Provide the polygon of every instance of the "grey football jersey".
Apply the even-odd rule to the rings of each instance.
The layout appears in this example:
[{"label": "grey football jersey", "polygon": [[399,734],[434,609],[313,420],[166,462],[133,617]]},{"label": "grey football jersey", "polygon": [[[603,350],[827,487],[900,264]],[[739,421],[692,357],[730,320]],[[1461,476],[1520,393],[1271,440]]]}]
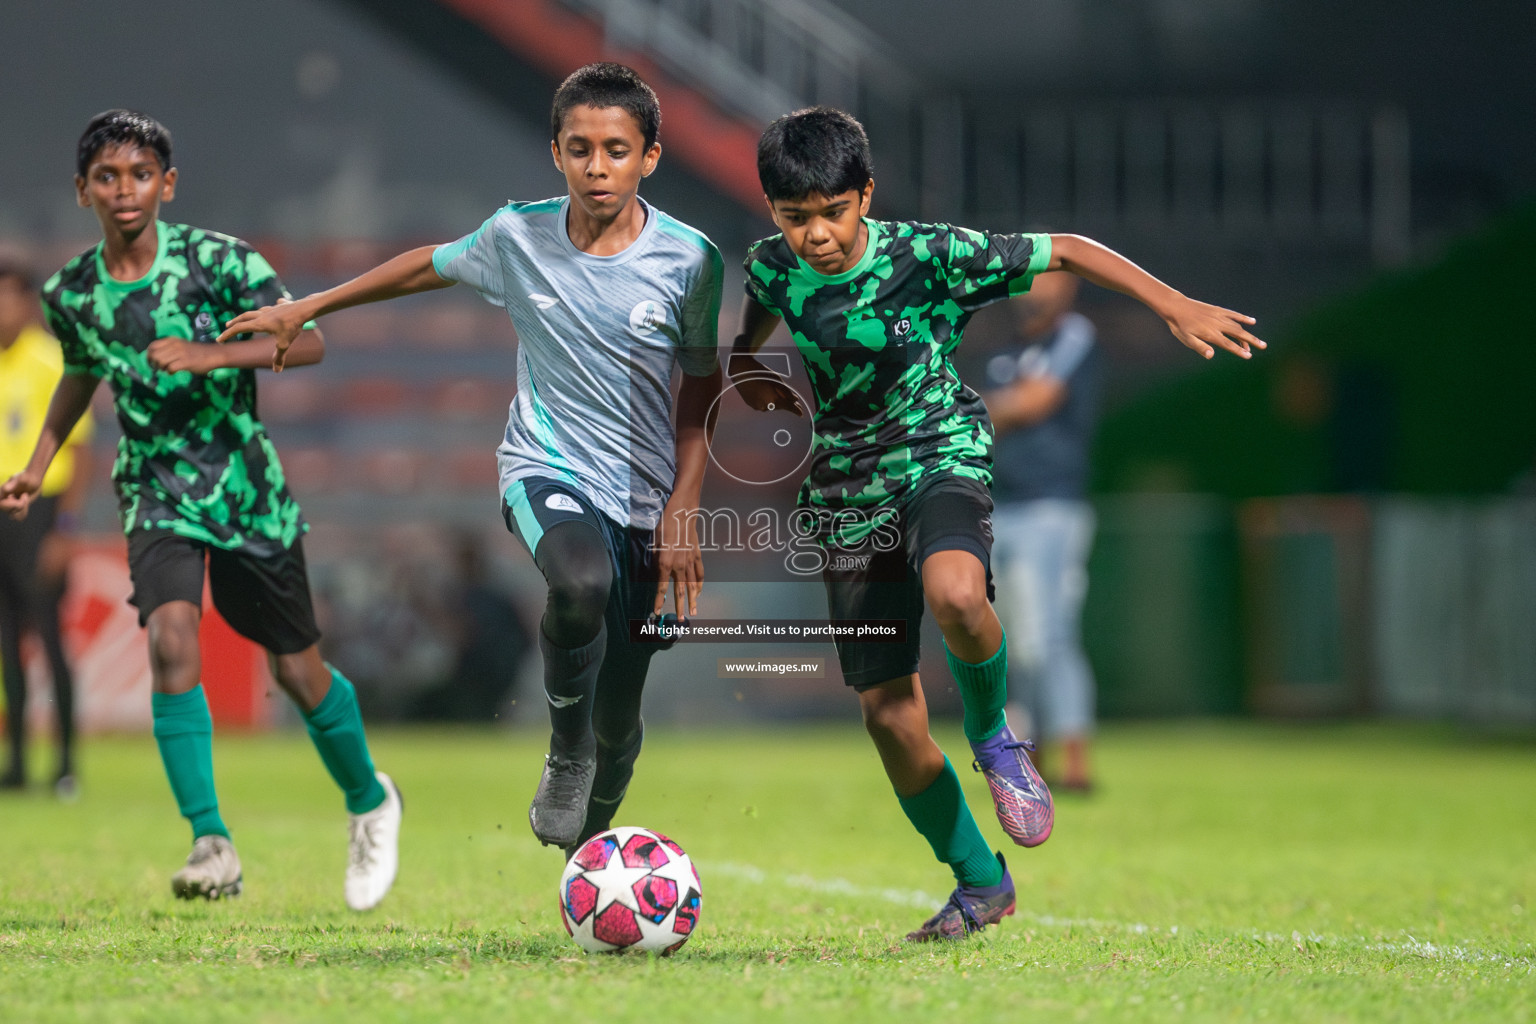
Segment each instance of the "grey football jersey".
[{"label": "grey football jersey", "polygon": [[501,495],[516,481],[540,476],[570,483],[619,525],[654,527],[675,481],[675,445],[670,384],[674,362],[690,375],[705,376],[715,369],[723,265],[718,250],[703,234],[645,203],[646,223],[638,238],[620,254],[596,257],[576,249],[565,228],[569,197],[506,205],[465,238],[436,248],[432,263],[442,278],[467,283],[508,313],[519,335],[517,390],[498,455]]}]

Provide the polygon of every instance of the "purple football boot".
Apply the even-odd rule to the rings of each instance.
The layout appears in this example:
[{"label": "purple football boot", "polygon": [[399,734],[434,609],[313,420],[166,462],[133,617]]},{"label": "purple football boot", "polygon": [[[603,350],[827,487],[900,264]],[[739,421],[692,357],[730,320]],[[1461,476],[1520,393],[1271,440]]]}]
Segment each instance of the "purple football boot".
[{"label": "purple football boot", "polygon": [[1015,887],[1002,856],[998,854],[999,863],[1003,865],[1003,877],[997,885],[985,887],[957,887],[944,906],[921,926],[905,936],[908,942],[925,942],[937,940],[959,940],[1000,922],[1004,917],[1014,914],[1016,909]]},{"label": "purple football boot", "polygon": [[998,819],[1005,832],[1020,846],[1030,847],[1038,846],[1049,838],[1054,824],[1054,804],[1049,790],[1028,756],[1035,746],[1030,740],[1017,740],[1006,723],[999,733],[987,740],[972,744],[975,770],[983,773],[991,792]]}]

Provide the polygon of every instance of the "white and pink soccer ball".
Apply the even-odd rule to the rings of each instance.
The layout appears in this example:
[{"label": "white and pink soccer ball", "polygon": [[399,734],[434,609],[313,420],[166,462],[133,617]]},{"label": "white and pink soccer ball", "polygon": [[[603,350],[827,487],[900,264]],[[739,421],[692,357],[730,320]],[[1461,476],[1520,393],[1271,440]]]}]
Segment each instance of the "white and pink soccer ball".
[{"label": "white and pink soccer ball", "polygon": [[584,843],[567,864],[560,881],[559,896],[562,921],[576,943],[587,952],[612,952],[635,949],[667,955],[683,945],[698,925],[702,896],[698,873],[687,853],[666,836],[640,827],[618,827],[599,834]]}]

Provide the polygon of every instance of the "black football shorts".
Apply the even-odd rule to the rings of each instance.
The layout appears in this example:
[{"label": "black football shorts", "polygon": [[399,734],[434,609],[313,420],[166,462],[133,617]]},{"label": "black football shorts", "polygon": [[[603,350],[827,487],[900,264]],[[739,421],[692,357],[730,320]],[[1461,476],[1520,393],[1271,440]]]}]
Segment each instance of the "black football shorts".
[{"label": "black football shorts", "polygon": [[184,600],[201,607],[205,572],[214,607],[236,631],[276,655],[299,653],[319,641],[320,635],[313,609],[301,539],[296,539],[291,548],[271,557],[258,557],[243,551],[224,550],[162,529],[135,532],[129,537],[128,554],[133,593],[128,601],[138,609],[141,627],[146,624],[151,613],[169,601]]},{"label": "black football shorts", "polygon": [[988,599],[995,597],[989,560],[993,537],[991,519],[993,503],[988,489],[980,482],[947,475],[921,488],[899,508],[890,526],[899,532],[900,542],[881,549],[868,542],[854,549],[827,545],[828,563],[822,574],[832,620],[906,620],[905,640],[894,642],[838,641],[836,647],[845,682],[858,691],[917,672],[920,658],[920,638],[924,601],[920,570],[924,561],[937,551],[960,550],[974,554],[986,570]]}]

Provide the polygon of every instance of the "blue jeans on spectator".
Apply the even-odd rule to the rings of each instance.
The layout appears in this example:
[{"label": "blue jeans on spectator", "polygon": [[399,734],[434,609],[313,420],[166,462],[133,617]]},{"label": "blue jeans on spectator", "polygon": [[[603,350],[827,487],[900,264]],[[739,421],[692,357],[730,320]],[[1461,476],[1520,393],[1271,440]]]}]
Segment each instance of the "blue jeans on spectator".
[{"label": "blue jeans on spectator", "polygon": [[1087,588],[1087,561],[1095,529],[1095,514],[1089,502],[1065,499],[1041,499],[998,506],[993,513],[994,543],[992,558],[998,609],[1008,636],[1010,685],[1015,695],[1021,697],[1033,717],[1035,735],[1046,741],[1090,735],[1094,725],[1095,682],[1081,643],[1080,616]]}]

